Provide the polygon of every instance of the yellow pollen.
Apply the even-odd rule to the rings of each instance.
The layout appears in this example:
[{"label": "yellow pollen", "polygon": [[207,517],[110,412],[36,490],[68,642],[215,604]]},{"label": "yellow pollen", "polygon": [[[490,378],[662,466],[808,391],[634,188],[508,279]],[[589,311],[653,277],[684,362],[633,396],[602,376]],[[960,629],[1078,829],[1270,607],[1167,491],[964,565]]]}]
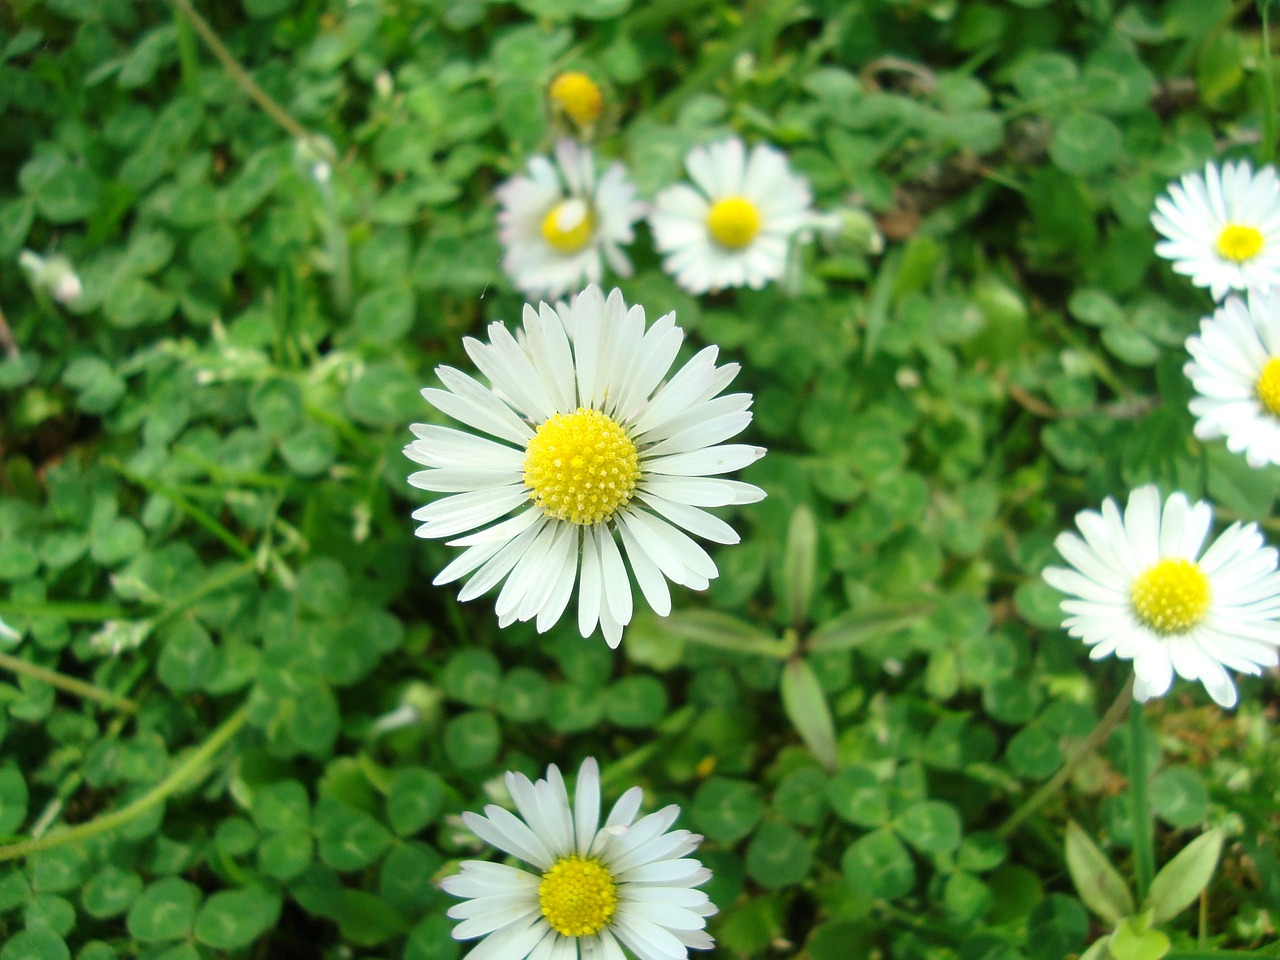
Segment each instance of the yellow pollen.
[{"label": "yellow pollen", "polygon": [[558,860],[543,876],[539,889],[539,901],[542,914],[554,930],[566,937],[581,937],[595,934],[608,924],[615,911],[617,902],[616,885],[608,870],[596,858],[584,858],[575,854]]},{"label": "yellow pollen", "polygon": [[527,446],[523,479],[530,491],[529,495],[547,516],[585,526],[607,521],[632,498],[640,473],[637,449],[621,426],[601,411],[579,407],[574,413],[558,414],[541,424]]},{"label": "yellow pollen", "polygon": [[567,115],[580,128],[590,127],[599,119],[603,108],[603,99],[600,87],[585,74],[580,72],[568,72],[559,75],[550,85],[549,96],[553,104]]},{"label": "yellow pollen", "polygon": [[558,204],[550,210],[544,218],[541,227],[542,235],[549,245],[563,253],[575,253],[587,245],[591,238],[594,225],[594,217],[589,208],[580,200],[569,200]]},{"label": "yellow pollen", "polygon": [[1142,623],[1157,633],[1167,636],[1182,633],[1199,623],[1207,613],[1211,599],[1210,583],[1207,577],[1196,563],[1182,558],[1167,558],[1159,561],[1137,577],[1131,586],[1131,600],[1134,612]]},{"label": "yellow pollen", "polygon": [[1216,245],[1217,250],[1221,256],[1237,263],[1242,263],[1255,257],[1263,248],[1264,239],[1260,231],[1253,227],[1235,224],[1228,224],[1219,235]]},{"label": "yellow pollen", "polygon": [[1255,386],[1257,395],[1262,404],[1272,415],[1280,417],[1280,358],[1271,357],[1264,366]]},{"label": "yellow pollen", "polygon": [[722,246],[732,249],[740,249],[748,245],[758,235],[761,225],[761,218],[758,209],[752,202],[741,196],[731,196],[720,199],[713,204],[707,215],[707,227],[713,239]]}]

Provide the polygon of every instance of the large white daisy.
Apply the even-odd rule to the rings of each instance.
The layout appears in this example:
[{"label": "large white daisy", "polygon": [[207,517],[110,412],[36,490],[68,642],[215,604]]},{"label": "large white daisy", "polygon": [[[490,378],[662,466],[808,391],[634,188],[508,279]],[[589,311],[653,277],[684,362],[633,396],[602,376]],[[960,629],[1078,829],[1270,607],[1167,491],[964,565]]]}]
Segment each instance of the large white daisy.
[{"label": "large white daisy", "polygon": [[450,545],[467,548],[434,579],[437,586],[470,575],[459,599],[472,600],[505,579],[495,605],[502,626],[535,618],[540,633],[558,621],[579,582],[578,626],[584,638],[599,624],[608,644],[616,647],[632,614],[632,591],[622,552],[649,605],[662,616],[671,612],[667,581],[702,590],[718,572],[709,554],[683,531],[715,542],[736,543],[739,538],[728,524],[700,508],[752,503],[765,495],[758,487],[719,476],[750,464],[765,453],[759,446],[722,443],[742,431],[751,420],[749,393],[721,395],[737,374],[738,364],[716,365],[717,347],[706,346],[663,385],[685,335],[669,312],[646,330],[644,308],[627,306],[616,289],[607,298],[593,285],[568,304],[525,306],[522,328],[514,335],[500,323],[490,324],[488,343],[467,337],[463,344],[490,387],[447,365],[436,369],[445,389],[425,389],[422,394],[434,407],[493,439],[442,426],[413,424],[416,439],[404,449],[408,457],[428,468],[411,475],[409,483],[427,490],[453,494],[414,511],[419,537],[452,538]]},{"label": "large white daisy", "polygon": [[1280,281],[1280,180],[1270,165],[1254,173],[1248,161],[1227,162],[1221,170],[1213,163],[1206,164],[1204,174],[1190,172],[1168,186],[1168,194],[1157,198],[1151,224],[1165,237],[1155,248],[1159,255],[1173,262],[1173,271],[1190,277],[1195,286],[1208,287],[1215,301],[1223,299],[1229,291],[1271,286]]},{"label": "large white daisy", "polygon": [[1250,291],[1246,302],[1232,295],[1211,317],[1202,318],[1199,335],[1187,339],[1186,347],[1193,359],[1183,368],[1198,394],[1189,402],[1190,411],[1198,418],[1193,432],[1203,441],[1224,437],[1230,451],[1245,454],[1249,466],[1260,468],[1270,464],[1280,464],[1280,292]]},{"label": "large white daisy", "polygon": [[685,290],[697,294],[739,285],[758,289],[784,276],[791,242],[810,236],[819,219],[811,207],[812,197],[807,179],[791,172],[785,155],[768,145],[757,144],[748,155],[742,140],[736,138],[692,149],[684,161],[694,185],[680,184],[664,189],[656,197],[649,219],[657,250],[664,255],[663,266]]},{"label": "large white daisy", "polygon": [[1276,550],[1268,548],[1255,524],[1233,523],[1201,554],[1213,514],[1207,501],[1190,505],[1184,493],[1173,493],[1162,507],[1158,489],[1150,484],[1132,491],[1123,517],[1114,499],[1104,500],[1101,513],[1083,510],[1075,519],[1083,538],[1068,532],[1059,535],[1054,544],[1073,569],[1050,567],[1043,572],[1046,582],[1070,597],[1061,603],[1068,632],[1088,644],[1092,660],[1112,655],[1135,662],[1134,696],[1141,701],[1166,693],[1174,674],[1201,683],[1219,706],[1234,707],[1237,691],[1226,668],[1254,676],[1277,663],[1277,647],[1280,643],[1280,583]]},{"label": "large white daisy", "polygon": [[592,149],[567,138],[557,142],[554,161],[538,155],[528,160],[527,175],[518,175],[502,183],[495,191],[502,207],[498,215],[500,241],[504,248],[502,267],[514,284],[524,295],[551,298],[562,296],[586,283],[601,283],[605,261],[621,277],[631,276],[631,264],[622,248],[634,240],[633,224],[643,216],[644,209],[621,163],[613,163],[597,179]]},{"label": "large white daisy", "polygon": [[555,764],[548,767],[546,779],[531,783],[523,774],[506,773],[506,784],[520,816],[494,804],[485,807],[485,816],[464,812],[463,821],[480,839],[531,865],[537,872],[485,861],[464,861],[458,874],[443,879],[443,890],[465,900],[449,909],[448,916],[461,921],[452,933],[457,940],[484,938],[467,956],[475,960],[624,960],[623,945],[641,960],[682,960],[690,949],[709,949],[714,941],[705,931],[705,918],[718,912],[704,892],[694,889],[712,876],[696,859],[688,858],[703,838],[684,830],[670,831],[680,811],[675,804],[636,820],[643,795],[639,786],[624,792],[600,827],[600,792],[597,762],[589,758],[580,767],[572,810],[563,779]]}]

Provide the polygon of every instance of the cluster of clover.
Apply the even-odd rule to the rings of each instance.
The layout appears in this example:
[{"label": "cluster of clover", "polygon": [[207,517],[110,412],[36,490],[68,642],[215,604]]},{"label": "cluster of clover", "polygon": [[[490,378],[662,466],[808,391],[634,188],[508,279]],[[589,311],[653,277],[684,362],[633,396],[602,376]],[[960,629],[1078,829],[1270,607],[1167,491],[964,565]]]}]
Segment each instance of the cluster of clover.
[{"label": "cluster of clover", "polygon": [[[436,369],[443,387],[423,390],[428,403],[471,430],[416,423],[406,454],[424,468],[409,477],[414,486],[446,495],[415,511],[419,534],[463,549],[433,581],[437,586],[466,578],[459,599],[470,600],[496,587],[499,625],[533,620],[541,633],[559,621],[577,588],[579,631],[617,646],[633,613],[633,581],[657,615],[672,609],[668,581],[699,590],[718,574],[714,560],[689,534],[717,543],[737,543],[735,530],[705,509],[756,502],[765,492],[725,476],[761,458],[763,448],[730,442],[751,420],[749,393],[724,394],[739,369],[709,345],[668,377],[685,335],[670,313],[647,326],[643,309],[599,288],[605,265],[625,277],[634,223],[647,214],[657,251],[678,284],[695,294],[732,286],[760,287],[783,276],[791,247],[823,228],[807,183],[775,148],[732,139],[691,150],[684,163],[694,183],[671,186],[642,204],[618,162],[597,177],[593,149],[567,137],[497,190],[504,270],[526,296],[553,298],[587,287],[569,300],[527,306],[515,333],[495,321],[485,341],[466,337],[464,348],[489,385],[449,366]],[[464,901],[450,909],[457,939],[486,938],[470,953],[471,960],[623,960],[622,945],[642,960],[676,960],[713,943],[704,926],[716,908],[698,888],[711,874],[691,854],[702,838],[672,827],[679,811],[673,806],[637,820],[642,790],[629,789],[600,824],[599,766],[589,758],[579,770],[573,804],[556,765],[537,783],[510,772],[505,780],[518,816],[494,804],[464,820],[479,838],[533,866],[536,874],[497,862],[467,861],[442,886]],[[1133,491],[1123,514],[1113,499],[1076,517],[1083,538],[1064,532],[1055,543],[1073,569],[1046,569],[1048,583],[1065,593],[1066,629],[1090,646],[1093,659],[1111,655],[1135,661],[1134,695],[1141,701],[1168,691],[1174,673],[1199,682],[1225,708],[1236,704],[1236,690],[1226,668],[1253,675],[1278,661],[1280,572],[1256,525],[1235,524],[1203,551],[1213,509],[1149,486]],[[1233,289],[1248,291],[1248,300],[1230,297],[1188,343],[1197,437],[1223,437],[1255,467],[1280,462],[1280,301],[1265,290],[1280,274],[1280,182],[1270,167],[1257,175],[1241,163],[1186,176],[1159,201],[1153,223],[1166,238],[1156,250],[1220,299]],[[601,90],[583,74],[565,74],[550,87],[551,102],[584,133],[601,115]]]}]

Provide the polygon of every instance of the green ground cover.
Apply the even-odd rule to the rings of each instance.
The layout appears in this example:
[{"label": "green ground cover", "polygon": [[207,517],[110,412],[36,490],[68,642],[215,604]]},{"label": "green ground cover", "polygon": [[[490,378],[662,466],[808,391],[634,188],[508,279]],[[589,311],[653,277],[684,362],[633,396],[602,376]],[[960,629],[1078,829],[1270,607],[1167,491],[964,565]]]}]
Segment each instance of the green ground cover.
[{"label": "green ground cover", "polygon": [[[463,955],[440,883],[465,858],[493,859],[458,816],[507,799],[499,774],[599,759],[606,802],[640,784],[647,812],[677,802],[711,870],[713,957],[929,960],[1119,960],[1275,954],[1280,868],[1276,673],[1239,678],[1240,706],[1224,711],[1192,682],[1126,712],[1130,665],[1089,661],[1041,574],[1076,513],[1146,483],[1213,501],[1217,528],[1248,520],[1278,542],[1277,471],[1193,437],[1184,346],[1212,301],[1155,255],[1151,208],[1169,182],[1213,159],[1272,160],[1277,135],[1262,12],[1231,0],[762,0],[739,6],[713,0],[245,0],[188,7],[186,0],[15,0],[0,13],[0,616],[13,630],[0,656],[0,960],[346,957],[448,960]],[[710,548],[721,574],[704,593],[675,587],[670,618],[638,608],[618,650],[578,635],[572,614],[542,635],[528,622],[499,629],[492,595],[467,603],[431,581],[457,551],[414,535],[409,422],[441,422],[419,395],[441,363],[472,370],[461,338],[520,315],[525,299],[502,272],[493,190],[571,129],[548,108],[547,85],[563,71],[583,71],[603,88],[604,110],[589,138],[604,161],[622,160],[642,199],[681,179],[688,149],[732,136],[781,148],[840,226],[793,250],[783,282],[693,296],[669,279],[644,225],[629,250],[634,276],[605,278],[653,320],[672,309],[688,335],[680,359],[714,343],[756,400],[745,440],[769,451],[740,475],[769,496],[722,512],[743,542]]]}]

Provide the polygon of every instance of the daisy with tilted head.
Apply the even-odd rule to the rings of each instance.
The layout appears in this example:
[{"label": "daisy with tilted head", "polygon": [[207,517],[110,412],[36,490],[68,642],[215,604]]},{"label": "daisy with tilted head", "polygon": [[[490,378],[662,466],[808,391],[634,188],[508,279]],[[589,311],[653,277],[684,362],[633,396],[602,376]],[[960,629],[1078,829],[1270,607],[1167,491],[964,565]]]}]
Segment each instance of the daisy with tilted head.
[{"label": "daisy with tilted head", "polygon": [[1168,186],[1168,194],[1158,198],[1151,222],[1164,239],[1156,244],[1156,253],[1173,262],[1173,271],[1190,277],[1195,286],[1208,287],[1214,300],[1221,300],[1232,290],[1268,287],[1280,282],[1280,184],[1275,169],[1268,165],[1254,174],[1248,161],[1227,162],[1221,170],[1213,162],[1206,164],[1204,174],[1190,172]]},{"label": "daisy with tilted head", "polygon": [[1250,466],[1257,468],[1280,463],[1280,291],[1249,291],[1247,302],[1233,295],[1210,317],[1202,318],[1199,335],[1189,338],[1185,346],[1193,359],[1183,369],[1198,394],[1189,402],[1190,411],[1198,418],[1193,432],[1201,441],[1225,437],[1228,450],[1244,454]]},{"label": "daisy with tilted head", "polygon": [[694,185],[680,184],[664,189],[656,196],[649,220],[657,249],[663,256],[663,267],[687,291],[698,294],[729,287],[746,286],[757,289],[784,276],[791,242],[809,236],[820,219],[813,210],[808,180],[791,172],[785,155],[768,145],[758,144],[748,153],[742,141],[736,138],[692,149],[684,163]]},{"label": "daisy with tilted head", "polygon": [[436,368],[445,389],[425,389],[422,394],[435,408],[489,437],[442,426],[413,424],[416,440],[405,448],[406,456],[427,468],[410,476],[410,483],[425,490],[453,494],[415,511],[419,535],[465,548],[433,581],[437,586],[471,575],[458,597],[473,599],[505,580],[495,603],[500,625],[535,619],[540,633],[557,623],[578,583],[578,627],[585,638],[599,625],[609,645],[616,647],[632,614],[632,591],[623,552],[647,602],[661,616],[671,611],[667,581],[702,590],[718,572],[709,554],[683,531],[722,544],[740,539],[729,525],[701,508],[757,502],[765,493],[757,487],[720,476],[754,463],[765,451],[752,445],[723,443],[749,425],[752,398],[748,393],[722,394],[738,373],[738,364],[716,365],[717,347],[706,346],[663,384],[685,336],[669,312],[646,329],[644,308],[626,305],[617,289],[607,298],[593,285],[569,303],[525,307],[522,327],[514,335],[498,322],[490,324],[488,343],[468,337],[463,344],[490,386],[448,366]]},{"label": "daisy with tilted head", "polygon": [[586,282],[600,283],[605,262],[621,277],[631,276],[631,265],[622,247],[634,240],[633,225],[645,212],[621,163],[612,163],[597,179],[593,149],[566,138],[556,143],[554,164],[548,157],[536,156],[529,160],[526,175],[518,175],[502,183],[495,192],[502,207],[498,215],[499,238],[504,248],[502,267],[513,283],[524,295],[551,298],[562,296]]},{"label": "daisy with tilted head", "polygon": [[698,860],[689,858],[703,838],[684,830],[670,830],[680,811],[675,804],[636,820],[643,794],[638,786],[625,792],[600,826],[600,788],[597,762],[589,758],[580,767],[572,807],[559,769],[549,765],[546,779],[531,783],[523,774],[506,773],[506,783],[519,816],[493,804],[485,807],[485,816],[464,812],[463,821],[480,839],[529,864],[536,872],[488,861],[463,861],[460,872],[441,881],[444,891],[465,900],[449,909],[448,916],[461,921],[452,933],[457,940],[484,938],[467,956],[474,960],[624,960],[623,946],[641,960],[683,960],[691,949],[710,949],[714,941],[705,931],[706,918],[718,912],[705,893],[695,889],[712,877]]},{"label": "daisy with tilted head", "polygon": [[1237,691],[1227,669],[1254,676],[1278,662],[1277,649],[1280,644],[1280,583],[1276,550],[1265,546],[1257,525],[1234,523],[1203,550],[1213,513],[1207,501],[1191,505],[1183,493],[1174,493],[1162,504],[1157,487],[1149,485],[1133,490],[1123,514],[1113,499],[1104,500],[1101,513],[1083,510],[1075,519],[1083,538],[1071,533],[1060,534],[1054,544],[1073,569],[1050,567],[1043,572],[1047,583],[1070,597],[1061,603],[1067,631],[1090,647],[1091,660],[1112,655],[1135,662],[1134,695],[1140,702],[1166,693],[1175,674],[1201,683],[1216,703],[1229,709],[1237,703]]}]

